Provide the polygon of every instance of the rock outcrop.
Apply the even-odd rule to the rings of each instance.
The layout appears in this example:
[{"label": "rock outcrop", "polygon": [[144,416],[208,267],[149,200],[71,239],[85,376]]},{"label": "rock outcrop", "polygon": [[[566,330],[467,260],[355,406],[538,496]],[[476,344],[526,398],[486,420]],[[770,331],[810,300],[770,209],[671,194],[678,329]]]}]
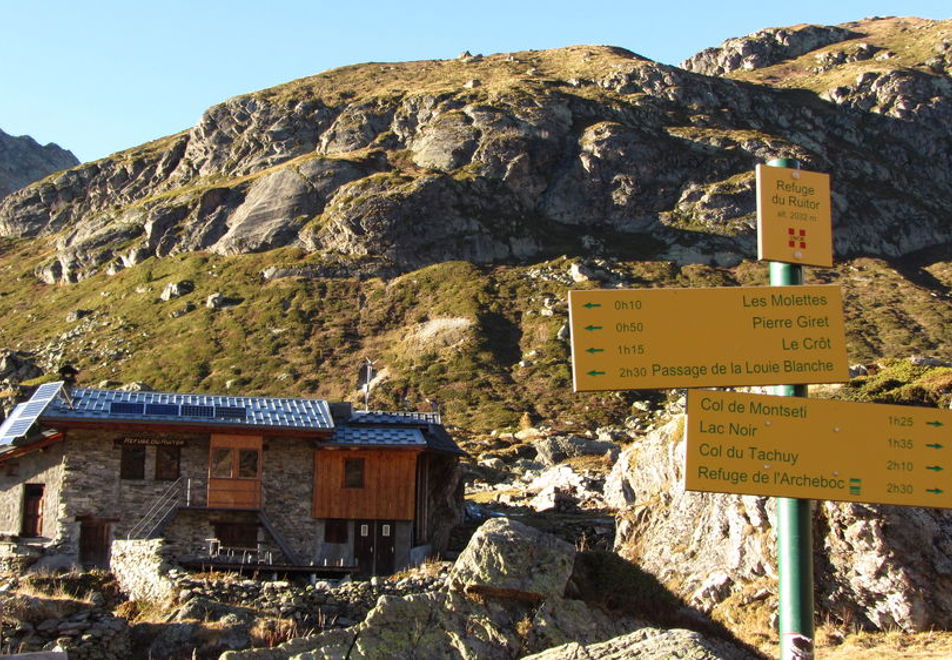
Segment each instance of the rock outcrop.
[{"label": "rock outcrop", "polygon": [[[509,519],[493,519],[479,529],[447,577],[446,586],[440,590],[400,597],[382,596],[361,623],[346,629],[329,631],[307,638],[293,640],[272,649],[258,649],[224,653],[222,660],[350,659],[451,657],[477,660],[494,659],[507,660],[561,646],[553,657],[561,658],[581,646],[603,654],[599,657],[618,657],[626,649],[641,649],[651,657],[671,657],[672,651],[694,654],[683,656],[745,660],[756,657],[731,642],[684,630],[662,630],[626,615],[609,614],[580,600],[564,597],[573,572],[575,550],[564,542]],[[645,619],[651,619],[657,611],[645,611]],[[605,642],[604,651],[594,645]]]},{"label": "rock outcrop", "polygon": [[76,157],[70,152],[52,143],[42,146],[29,136],[11,136],[0,130],[0,199],[54,172],[72,167],[78,164]]},{"label": "rock outcrop", "polygon": [[703,50],[682,62],[681,67],[687,70],[711,76],[719,76],[739,70],[751,70],[776,64],[784,60],[793,59],[824,46],[859,37],[859,33],[844,28],[829,26],[806,25],[787,28],[770,28],[758,31],[748,36],[728,39],[719,46]]},{"label": "rock outcrop", "polygon": [[[668,585],[676,585],[676,591],[689,605],[729,620],[736,609],[776,608],[776,565],[775,514],[772,498],[684,491],[683,469],[686,444],[683,434],[684,420],[681,416],[624,451],[606,483],[606,499],[619,509],[616,545],[619,554],[636,563]],[[821,616],[872,628],[917,631],[952,627],[952,571],[948,555],[952,513],[943,510],[825,502],[817,504],[814,515],[817,604]]]}]

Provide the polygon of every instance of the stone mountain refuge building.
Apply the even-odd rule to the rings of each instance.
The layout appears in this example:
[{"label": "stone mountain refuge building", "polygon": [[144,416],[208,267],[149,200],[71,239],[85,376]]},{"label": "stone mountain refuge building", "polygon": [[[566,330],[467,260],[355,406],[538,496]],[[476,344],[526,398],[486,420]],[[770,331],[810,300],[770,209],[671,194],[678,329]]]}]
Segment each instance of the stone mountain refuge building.
[{"label": "stone mountain refuge building", "polygon": [[386,575],[444,550],[452,527],[461,520],[462,488],[458,464],[463,452],[446,432],[436,413],[354,412],[349,404],[329,404],[324,400],[119,391],[73,388],[60,381],[39,386],[28,402],[17,405],[0,427],[0,562],[32,553],[48,566],[107,567],[112,539],[163,537],[167,551],[182,564],[249,563],[267,567]]}]

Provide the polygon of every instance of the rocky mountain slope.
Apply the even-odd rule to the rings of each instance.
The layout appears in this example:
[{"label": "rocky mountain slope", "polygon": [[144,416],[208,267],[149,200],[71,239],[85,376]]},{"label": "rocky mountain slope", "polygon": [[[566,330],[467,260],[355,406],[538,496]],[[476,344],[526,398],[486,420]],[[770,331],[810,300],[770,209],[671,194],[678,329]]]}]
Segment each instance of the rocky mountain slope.
[{"label": "rocky mountain slope", "polygon": [[30,136],[11,136],[0,130],[0,199],[17,190],[54,172],[72,167],[78,164],[76,157],[70,152],[52,143],[42,146],[38,144]]},{"label": "rocky mountain slope", "polygon": [[[696,56],[681,69],[652,62],[617,48],[583,46],[443,61],[356,65],[233,99],[209,109],[193,129],[68,171],[6,200],[0,208],[0,234],[9,237],[56,236],[56,251],[47,268],[46,279],[74,281],[102,269],[136,263],[146,257],[201,250],[227,255],[295,245],[311,253],[374,261],[373,273],[401,272],[452,259],[483,263],[534,258],[570,251],[604,251],[617,234],[630,248],[677,261],[735,265],[752,250],[752,166],[772,156],[797,157],[805,167],[831,172],[835,177],[838,256],[902,256],[951,239],[942,204],[950,193],[950,82],[946,67],[949,23],[885,18],[847,28],[801,27],[755,34],[751,39]],[[762,72],[755,82],[706,74],[749,70]],[[919,57],[924,41],[935,47],[935,57]]]},{"label": "rocky mountain slope", "polygon": [[[582,286],[700,286],[765,283],[764,267],[753,262],[753,164],[773,156],[797,156],[804,166],[833,173],[837,268],[811,272],[814,281],[840,281],[845,288],[851,360],[950,351],[947,199],[951,192],[947,51],[950,23],[912,19],[878,19],[834,28],[807,26],[764,31],[700,54],[681,69],[651,62],[622,49],[588,46],[427,62],[355,65],[227,101],[208,110],[196,128],[66,171],[13,194],[0,203],[1,347],[19,351],[48,372],[64,359],[76,361],[90,382],[139,380],[167,388],[353,396],[355,364],[366,357],[378,360],[377,405],[443,406],[451,420],[481,429],[516,423],[521,416],[586,424],[598,416],[625,414],[637,394],[567,396],[566,290]],[[877,76],[876,103],[859,103],[858,77]]]}]

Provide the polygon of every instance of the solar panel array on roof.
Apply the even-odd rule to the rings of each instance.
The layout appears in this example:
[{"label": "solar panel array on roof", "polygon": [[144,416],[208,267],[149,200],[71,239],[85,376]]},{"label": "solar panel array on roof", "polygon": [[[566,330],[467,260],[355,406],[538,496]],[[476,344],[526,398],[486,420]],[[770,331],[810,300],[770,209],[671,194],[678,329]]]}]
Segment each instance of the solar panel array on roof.
[{"label": "solar panel array on roof", "polygon": [[246,416],[246,408],[233,406],[217,406],[215,409],[215,417],[223,419],[244,419]]},{"label": "solar panel array on roof", "polygon": [[215,417],[215,407],[207,405],[200,405],[182,404],[180,414],[185,417],[196,417],[211,418]]},{"label": "solar panel array on roof", "polygon": [[63,382],[54,382],[39,386],[27,403],[16,406],[9,416],[0,427],[0,445],[10,444],[27,433],[37,419],[41,415],[63,388]]},{"label": "solar panel array on roof", "polygon": [[218,425],[238,425],[282,429],[291,429],[309,432],[331,430],[333,425],[327,401],[317,399],[302,399],[259,397],[242,397],[205,394],[184,394],[161,392],[140,392],[75,388],[71,391],[72,406],[58,400],[42,414],[42,419],[66,421],[70,420],[125,421],[146,423],[153,422],[184,424],[197,422]]},{"label": "solar panel array on roof", "polygon": [[144,411],[144,404],[127,402],[114,401],[110,403],[110,412],[114,414],[130,414],[141,415]]}]

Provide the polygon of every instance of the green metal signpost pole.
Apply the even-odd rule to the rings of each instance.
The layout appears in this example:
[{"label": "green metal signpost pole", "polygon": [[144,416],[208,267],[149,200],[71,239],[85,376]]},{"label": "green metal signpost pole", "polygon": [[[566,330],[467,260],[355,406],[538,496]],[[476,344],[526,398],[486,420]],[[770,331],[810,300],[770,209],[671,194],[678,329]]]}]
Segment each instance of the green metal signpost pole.
[{"label": "green metal signpost pole", "polygon": [[[781,658],[810,658],[813,654],[814,620],[812,534],[811,501],[786,498],[777,498],[777,531],[779,574],[779,628],[781,644]],[[804,283],[803,266],[771,261],[769,265],[770,271],[770,286],[800,285]],[[774,395],[807,397],[807,385],[780,385],[773,388]],[[799,169],[799,162],[793,159],[781,158],[768,161],[767,166]]]}]

